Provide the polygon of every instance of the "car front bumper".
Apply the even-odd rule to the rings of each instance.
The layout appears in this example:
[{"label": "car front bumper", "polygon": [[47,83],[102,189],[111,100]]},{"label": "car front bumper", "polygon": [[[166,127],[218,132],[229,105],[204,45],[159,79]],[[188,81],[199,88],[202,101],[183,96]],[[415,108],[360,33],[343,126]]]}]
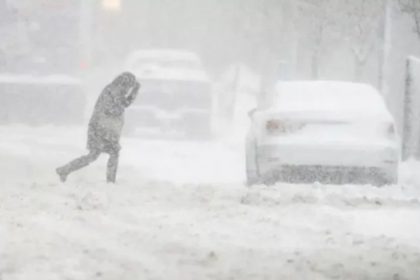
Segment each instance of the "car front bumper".
[{"label": "car front bumper", "polygon": [[399,153],[397,149],[380,145],[362,146],[333,147],[329,146],[322,147],[316,146],[295,146],[262,146],[257,149],[257,160],[258,172],[265,182],[285,181],[296,183],[309,183],[318,181],[324,183],[334,183],[383,184],[391,182],[396,182],[398,175]]}]

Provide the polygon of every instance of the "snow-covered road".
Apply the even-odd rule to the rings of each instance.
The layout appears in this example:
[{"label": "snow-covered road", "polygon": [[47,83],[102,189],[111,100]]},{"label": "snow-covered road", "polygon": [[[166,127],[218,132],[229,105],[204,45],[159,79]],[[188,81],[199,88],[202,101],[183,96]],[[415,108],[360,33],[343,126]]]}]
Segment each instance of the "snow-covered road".
[{"label": "snow-covered road", "polygon": [[32,279],[279,279],[419,279],[420,269],[420,164],[415,162],[405,164],[401,170],[402,181],[401,185],[381,188],[366,186],[280,185],[270,187],[261,186],[250,188],[244,186],[244,158],[242,143],[233,141],[193,142],[131,138],[124,139],[118,185],[104,184],[106,157],[70,177],[66,184],[59,183],[53,171],[55,167],[84,152],[85,141],[84,128],[67,129],[52,127],[31,128],[23,127],[0,127],[0,280]]}]

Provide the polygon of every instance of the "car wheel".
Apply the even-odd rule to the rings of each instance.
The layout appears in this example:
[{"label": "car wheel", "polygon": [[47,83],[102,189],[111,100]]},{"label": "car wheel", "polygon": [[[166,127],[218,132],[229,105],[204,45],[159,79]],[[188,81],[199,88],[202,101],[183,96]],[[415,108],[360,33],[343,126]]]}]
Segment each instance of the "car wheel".
[{"label": "car wheel", "polygon": [[374,185],[375,185],[380,187],[390,185],[394,185],[398,184],[398,175],[396,174],[392,174],[394,175],[379,175],[375,177],[373,181]]},{"label": "car wheel", "polygon": [[380,186],[389,185],[397,185],[398,183],[398,176],[393,176],[389,177],[385,177],[382,179],[382,183],[384,183]]}]

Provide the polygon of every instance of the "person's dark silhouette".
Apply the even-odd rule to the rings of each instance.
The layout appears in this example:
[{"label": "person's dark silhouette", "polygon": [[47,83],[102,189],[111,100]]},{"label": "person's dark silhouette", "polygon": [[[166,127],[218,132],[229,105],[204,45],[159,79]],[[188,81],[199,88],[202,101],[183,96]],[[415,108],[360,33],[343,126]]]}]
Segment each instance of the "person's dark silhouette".
[{"label": "person's dark silhouette", "polygon": [[115,183],[118,166],[119,152],[121,148],[119,142],[124,122],[124,114],[125,110],[135,99],[139,91],[140,85],[135,76],[128,72],[124,72],[115,79],[110,85],[106,86],[100,95],[97,101],[91,118],[88,127],[88,135],[87,146],[89,153],[72,161],[65,165],[56,169],[56,171],[62,182],[66,181],[68,175],[73,172],[86,166],[97,159],[101,153],[105,153],[109,154],[109,158],[107,166],[107,182]]}]

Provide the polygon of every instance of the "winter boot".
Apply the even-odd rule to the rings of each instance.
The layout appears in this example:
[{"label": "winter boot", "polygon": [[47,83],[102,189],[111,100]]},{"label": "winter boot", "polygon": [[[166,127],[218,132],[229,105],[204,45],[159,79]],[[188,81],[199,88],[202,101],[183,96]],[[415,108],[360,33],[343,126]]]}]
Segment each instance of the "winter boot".
[{"label": "winter boot", "polygon": [[59,177],[61,182],[65,182],[67,178],[68,174],[69,173],[67,173],[62,169],[64,168],[58,168],[56,169],[56,173],[57,173]]}]

